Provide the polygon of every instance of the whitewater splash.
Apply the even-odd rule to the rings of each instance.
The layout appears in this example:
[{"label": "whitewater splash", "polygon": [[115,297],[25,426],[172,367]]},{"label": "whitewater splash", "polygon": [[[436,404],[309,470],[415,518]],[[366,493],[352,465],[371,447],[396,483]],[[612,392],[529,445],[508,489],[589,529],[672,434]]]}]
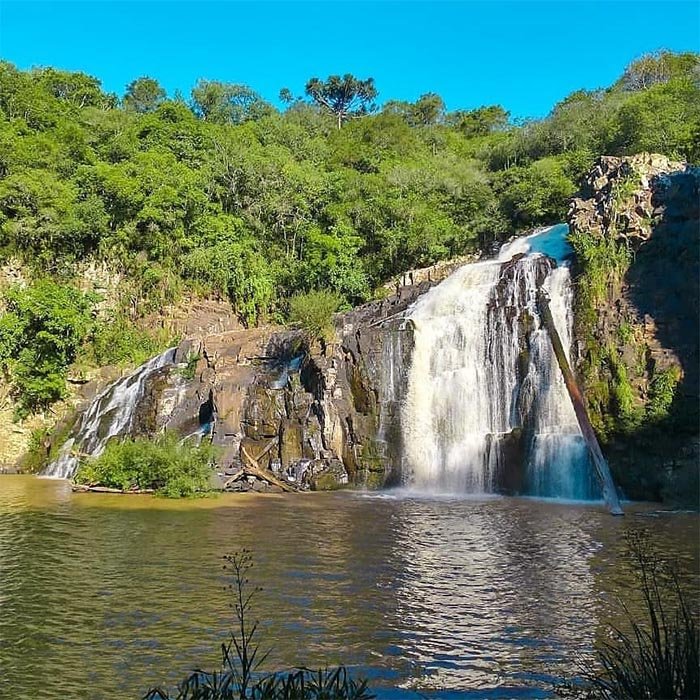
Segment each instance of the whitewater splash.
[{"label": "whitewater splash", "polygon": [[43,472],[42,476],[58,478],[72,478],[79,465],[79,457],[87,455],[94,457],[99,456],[104,450],[109,440],[115,436],[128,434],[133,424],[137,405],[143,395],[146,381],[155,371],[174,362],[175,348],[170,348],[160,355],[151,359],[130,374],[119,379],[95,397],[87,409],[82,414],[75,435],[63,444],[56,460],[49,464]]},{"label": "whitewater splash", "polygon": [[571,342],[571,289],[569,271],[563,260],[570,253],[565,240],[567,226],[561,225],[504,246],[497,259],[465,265],[418,300],[407,315],[413,326],[414,347],[401,419],[405,480],[413,489],[446,493],[491,493],[506,490],[538,496],[583,499],[597,495],[590,468],[588,452],[537,307],[537,292],[543,287],[549,294],[555,324],[567,351]]}]

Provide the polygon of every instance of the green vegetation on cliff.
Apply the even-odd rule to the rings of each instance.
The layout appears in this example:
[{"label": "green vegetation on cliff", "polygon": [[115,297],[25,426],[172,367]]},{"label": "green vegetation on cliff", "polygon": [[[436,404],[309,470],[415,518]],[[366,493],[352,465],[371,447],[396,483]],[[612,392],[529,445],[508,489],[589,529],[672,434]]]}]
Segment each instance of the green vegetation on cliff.
[{"label": "green vegetation on cliff", "polygon": [[332,321],[333,315],[339,308],[342,302],[341,297],[336,293],[325,290],[319,290],[307,293],[294,295],[289,301],[289,321],[300,327],[308,342],[312,342],[318,338],[331,341],[333,334],[333,325]]},{"label": "green vegetation on cliff", "polygon": [[39,279],[26,288],[12,287],[5,294],[5,312],[0,318],[0,364],[4,372],[10,377],[14,393],[18,400],[17,412],[20,416],[39,409],[44,409],[54,402],[64,397],[66,390],[66,372],[69,365],[75,360],[82,343],[91,327],[90,307],[92,299],[71,286],[57,283],[49,279]]},{"label": "green vegetation on cliff", "polygon": [[601,158],[587,179],[584,198],[573,201],[569,238],[576,254],[576,290],[575,315],[579,368],[591,420],[603,444],[618,482],[630,498],[665,499],[697,507],[698,492],[698,403],[700,399],[697,330],[700,324],[697,301],[700,253],[698,192],[700,181],[697,170],[659,156],[644,154],[628,158]]},{"label": "green vegetation on cliff", "polygon": [[[484,248],[520,229],[563,219],[568,200],[598,153],[626,154],[645,149],[697,160],[700,129],[700,88],[697,81],[698,55],[662,53],[633,63],[615,85],[603,90],[574,92],[542,120],[513,125],[499,105],[448,113],[440,96],[428,93],[413,103],[389,100],[379,112],[371,104],[377,94],[373,81],[344,76],[309,80],[306,100],[283,91],[287,107],[281,113],[246,86],[202,79],[193,87],[189,104],[181,96],[170,100],[155,79],[143,75],[130,83],[122,100],[103,92],[97,78],[46,68],[22,71],[0,62],[0,255],[38,280],[47,278],[62,288],[96,289],[85,283],[88,270],[101,269],[112,285],[100,298],[65,292],[65,305],[74,310],[66,348],[47,343],[40,363],[26,355],[15,363],[11,353],[36,344],[3,330],[2,362],[23,411],[41,409],[62,396],[66,368],[79,355],[86,363],[135,362],[164,343],[143,319],[185,296],[226,297],[245,324],[287,319],[292,308],[290,298],[325,290],[352,305],[372,298],[375,289],[397,273]],[[34,293],[15,289],[6,296],[9,315],[23,294]],[[90,330],[81,319],[90,312],[96,325]]]}]

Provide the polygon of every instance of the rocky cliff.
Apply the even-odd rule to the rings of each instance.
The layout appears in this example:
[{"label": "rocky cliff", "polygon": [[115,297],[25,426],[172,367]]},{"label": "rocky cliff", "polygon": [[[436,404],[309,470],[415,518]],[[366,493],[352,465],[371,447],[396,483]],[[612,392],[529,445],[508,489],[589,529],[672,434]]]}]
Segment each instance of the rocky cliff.
[{"label": "rocky cliff", "polygon": [[[165,428],[195,440],[208,435],[221,449],[221,464],[228,475],[236,475],[243,466],[252,462],[306,488],[325,489],[351,484],[373,488],[399,483],[400,475],[400,408],[412,346],[411,325],[404,322],[403,312],[423,293],[450,274],[463,260],[415,271],[391,284],[389,296],[335,317],[335,342],[309,341],[302,332],[278,327],[196,334],[183,341],[176,350],[175,363],[161,368],[148,378],[129,433],[154,435]],[[239,488],[267,488],[251,479],[237,482]]]},{"label": "rocky cliff", "polygon": [[630,498],[697,499],[699,370],[698,336],[700,321],[698,314],[700,242],[699,199],[700,170],[660,155],[642,154],[626,158],[601,157],[591,172],[581,196],[572,202],[568,217],[570,236],[576,252],[577,297],[576,312],[578,367],[593,422],[602,440],[618,481]]}]

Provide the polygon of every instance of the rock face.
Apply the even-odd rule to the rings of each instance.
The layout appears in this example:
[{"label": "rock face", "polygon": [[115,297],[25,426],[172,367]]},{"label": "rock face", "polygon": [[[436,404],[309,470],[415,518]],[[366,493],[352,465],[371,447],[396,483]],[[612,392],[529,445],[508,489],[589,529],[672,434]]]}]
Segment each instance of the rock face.
[{"label": "rock face", "polygon": [[697,220],[697,199],[693,200],[693,189],[697,187],[697,175],[686,163],[673,161],[662,155],[642,153],[634,156],[619,158],[605,155],[599,159],[587,177],[580,197],[572,200],[567,219],[572,232],[584,231],[593,236],[613,236],[624,241],[634,250],[650,239],[654,228],[654,219],[662,215],[670,205],[675,217],[690,224]]},{"label": "rock face", "polygon": [[397,281],[393,295],[337,316],[335,343],[307,342],[301,332],[275,327],[196,335],[183,341],[176,351],[175,364],[161,369],[149,378],[132,429],[132,434],[154,434],[165,428],[195,440],[207,435],[222,449],[221,463],[228,475],[237,473],[251,457],[260,466],[304,488],[329,489],[348,484],[376,488],[400,482],[400,409],[412,347],[411,324],[404,321],[403,312],[423,293],[454,271],[456,265],[431,268],[431,274],[419,275],[420,282],[411,285],[409,278]]},{"label": "rock face", "polygon": [[[400,484],[410,470],[402,441],[402,412],[414,350],[414,325],[404,314],[413,302],[457,268],[459,264],[432,269],[430,275],[414,275],[419,284],[398,285],[395,294],[338,316],[334,343],[308,342],[300,332],[279,328],[242,330],[196,336],[183,342],[176,351],[174,365],[160,369],[149,377],[131,432],[152,435],[165,428],[193,440],[208,436],[222,449],[223,479],[239,488],[258,488],[253,475],[244,473],[251,464],[301,488],[328,489],[350,484],[371,489]],[[539,358],[541,352],[532,346],[536,322],[529,302],[533,288],[541,288],[555,265],[549,257],[530,258],[523,266],[523,253],[495,266],[500,271],[487,310],[488,328],[501,330],[497,343],[504,342],[515,332],[514,364],[504,373],[517,373],[517,387],[532,386],[531,354]],[[539,405],[532,390],[518,390],[514,410],[520,417],[517,429],[491,434],[488,450],[490,464],[497,465],[494,485],[498,491],[523,492],[526,463],[535,435]],[[508,388],[504,400],[512,398]]]},{"label": "rock face", "polygon": [[[652,153],[623,158],[601,157],[589,175],[582,197],[572,201],[568,221],[577,252],[578,293],[576,327],[579,353],[578,364],[591,412],[598,418],[596,427],[606,442],[606,450],[617,479],[631,498],[658,498],[683,488],[695,493],[698,459],[698,372],[700,361],[698,350],[698,304],[700,245],[699,194],[700,170]],[[625,263],[618,266],[617,280],[614,274],[603,280],[599,272],[605,266],[586,253],[586,249],[610,256],[614,250],[626,253]],[[596,275],[600,289],[593,295]],[[687,487],[679,482],[689,479]]]}]

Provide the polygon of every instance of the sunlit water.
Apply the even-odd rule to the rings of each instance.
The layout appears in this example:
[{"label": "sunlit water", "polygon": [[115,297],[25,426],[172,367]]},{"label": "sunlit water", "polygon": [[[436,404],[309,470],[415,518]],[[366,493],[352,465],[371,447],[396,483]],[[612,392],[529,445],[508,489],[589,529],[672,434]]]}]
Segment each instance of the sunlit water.
[{"label": "sunlit water", "polygon": [[66,482],[7,476],[0,478],[0,698],[24,699],[139,698],[150,685],[175,682],[193,667],[213,668],[231,618],[220,556],[246,546],[255,553],[252,580],[264,588],[256,603],[271,668],[344,663],[368,677],[381,696],[428,694],[482,698],[535,698],[551,696],[555,679],[575,671],[575,657],[589,655],[620,595],[634,608],[636,599],[627,593],[630,577],[623,553],[625,531],[646,528],[686,573],[697,573],[697,515],[662,513],[650,505],[628,506],[625,518],[612,518],[601,505],[498,498],[478,499],[422,497],[403,492],[374,495],[350,493],[266,497],[241,495],[191,502],[171,502],[148,497],[72,494]]},{"label": "sunlit water", "polygon": [[[480,493],[509,492],[540,496],[591,499],[600,492],[592,476],[588,452],[549,337],[541,319],[538,298],[543,290],[551,300],[550,310],[566,354],[571,344],[573,294],[568,267],[562,263],[570,249],[566,240],[567,225],[558,225],[531,236],[518,238],[502,247],[497,258],[463,266],[420,298],[408,309],[414,344],[401,416],[404,482],[426,492]],[[525,465],[522,482],[515,463],[522,459]],[[563,265],[557,267],[545,254],[555,256]]]}]

